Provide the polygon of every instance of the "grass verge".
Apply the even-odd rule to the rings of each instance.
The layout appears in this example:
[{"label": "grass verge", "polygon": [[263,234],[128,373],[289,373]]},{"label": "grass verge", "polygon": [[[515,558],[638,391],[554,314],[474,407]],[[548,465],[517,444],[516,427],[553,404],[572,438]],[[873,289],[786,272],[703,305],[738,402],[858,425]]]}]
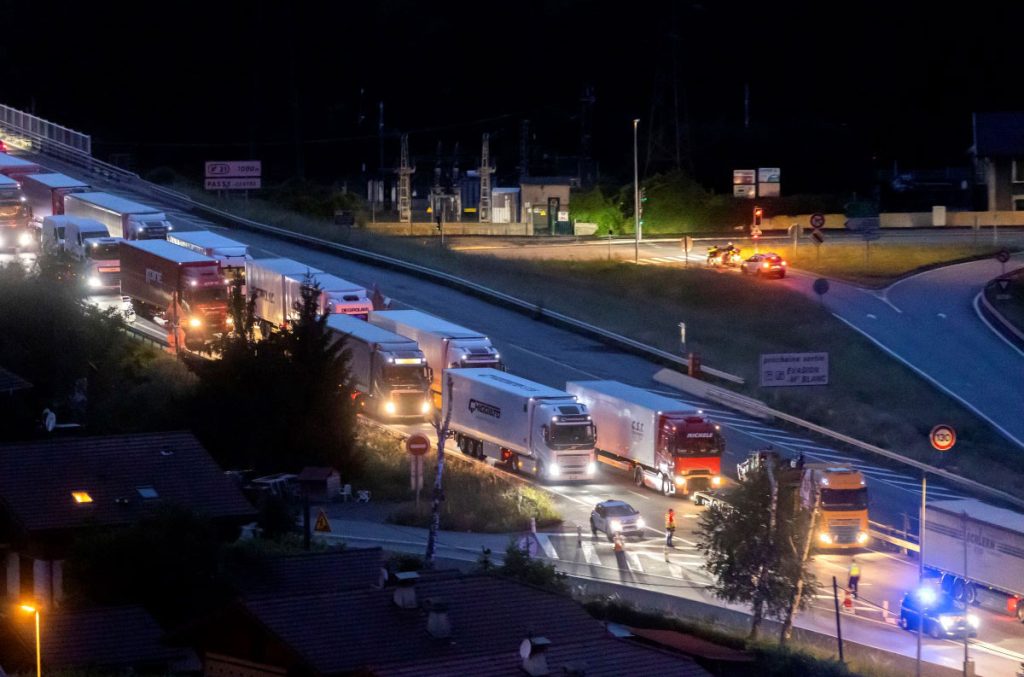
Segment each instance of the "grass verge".
[{"label": "grass verge", "polygon": [[[640,267],[617,261],[513,260],[441,249],[437,238],[402,238],[375,236],[291,213],[257,201],[220,200],[201,194],[203,200],[258,221],[376,251],[451,273],[671,352],[678,352],[678,322],[687,322],[688,349],[700,353],[705,364],[742,376],[748,383],[739,391],[766,401],[768,405],[848,435],[1012,493],[1024,492],[1024,456],[1015,451],[986,423],[838,321],[816,302],[765,280],[749,280],[699,268]],[[758,385],[758,359],[761,353],[824,351],[830,352],[831,380],[828,386],[762,390]],[[928,432],[940,420],[958,429],[957,453],[937,458],[928,441]]]},{"label": "grass verge", "polygon": [[[444,477],[444,500],[441,506],[441,528],[446,530],[497,533],[529,530],[530,518],[535,518],[539,529],[561,524],[561,518],[547,492],[491,469],[481,464],[452,456],[453,445],[448,444]],[[436,469],[436,452],[424,458],[424,486],[418,511],[409,488],[409,456],[398,439],[392,435],[375,430],[366,430],[361,437],[367,452],[367,465],[364,484],[373,491],[373,498],[398,502],[388,521],[407,526],[428,527],[431,519],[431,498]]]}]

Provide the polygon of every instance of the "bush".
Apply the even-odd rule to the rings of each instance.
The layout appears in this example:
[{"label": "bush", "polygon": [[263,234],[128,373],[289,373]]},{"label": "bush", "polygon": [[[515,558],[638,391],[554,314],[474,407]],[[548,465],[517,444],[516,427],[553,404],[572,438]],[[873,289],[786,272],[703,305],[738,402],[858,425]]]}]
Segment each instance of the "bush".
[{"label": "bush", "polygon": [[566,592],[568,588],[565,574],[556,571],[554,566],[542,560],[532,558],[522,550],[518,546],[514,541],[510,541],[506,549],[504,564],[497,569],[498,574],[521,582],[560,592]]},{"label": "bush", "polygon": [[599,227],[596,235],[605,235],[623,232],[625,218],[620,207],[615,200],[605,196],[601,188],[596,187],[588,191],[578,191],[573,193],[570,200],[573,219],[580,222],[596,223]]}]

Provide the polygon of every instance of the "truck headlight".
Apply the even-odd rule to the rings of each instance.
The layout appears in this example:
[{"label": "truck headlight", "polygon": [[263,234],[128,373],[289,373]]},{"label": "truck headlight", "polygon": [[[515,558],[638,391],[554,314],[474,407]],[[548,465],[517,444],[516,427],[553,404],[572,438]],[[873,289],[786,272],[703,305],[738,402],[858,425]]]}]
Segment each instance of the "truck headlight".
[{"label": "truck headlight", "polygon": [[721,485],[722,480],[721,476],[713,476],[711,482],[713,486],[718,487]]},{"label": "truck headlight", "polygon": [[967,614],[967,621],[970,626],[975,629],[979,628],[980,624],[980,620],[978,616],[974,614]]},{"label": "truck headlight", "polygon": [[87,281],[87,283],[90,288],[97,288],[101,286],[101,279],[97,276],[90,276]]},{"label": "truck headlight", "polygon": [[943,615],[939,617],[940,623],[944,630],[949,630],[954,623],[954,619],[952,617]]},{"label": "truck headlight", "polygon": [[551,463],[548,467],[548,475],[553,478],[559,477],[560,473],[560,468],[558,463]]},{"label": "truck headlight", "polygon": [[396,411],[396,407],[394,401],[387,401],[384,406],[385,413],[389,415],[394,415]]},{"label": "truck headlight", "polygon": [[226,318],[226,322],[227,326],[233,326],[234,324],[234,318],[230,316]]},{"label": "truck headlight", "polygon": [[646,524],[644,519],[642,517],[638,517],[636,521],[636,524],[637,528],[641,529],[645,528]]},{"label": "truck headlight", "polygon": [[685,485],[686,483],[686,478],[681,475],[676,475],[674,479],[676,485],[681,486]]},{"label": "truck headlight", "polygon": [[612,532],[617,532],[622,530],[622,524],[620,520],[614,519],[610,521],[609,526]]},{"label": "truck headlight", "polygon": [[595,461],[589,461],[586,467],[586,473],[589,475],[593,475],[596,473],[596,469],[597,465]]},{"label": "truck headlight", "polygon": [[827,544],[831,544],[833,539],[830,533],[826,532],[819,532],[819,539],[822,543]]},{"label": "truck headlight", "polygon": [[189,326],[193,328],[198,328],[202,326],[202,321],[198,318],[193,317],[189,319]]},{"label": "truck headlight", "polygon": [[868,532],[861,531],[857,533],[856,539],[857,543],[862,545],[867,543],[869,536]]},{"label": "truck headlight", "polygon": [[32,238],[30,234],[26,232],[23,232],[19,234],[17,241],[18,245],[22,247],[28,247],[32,242]]},{"label": "truck headlight", "polygon": [[426,400],[421,404],[421,413],[426,414],[431,411],[431,405],[430,401]]}]

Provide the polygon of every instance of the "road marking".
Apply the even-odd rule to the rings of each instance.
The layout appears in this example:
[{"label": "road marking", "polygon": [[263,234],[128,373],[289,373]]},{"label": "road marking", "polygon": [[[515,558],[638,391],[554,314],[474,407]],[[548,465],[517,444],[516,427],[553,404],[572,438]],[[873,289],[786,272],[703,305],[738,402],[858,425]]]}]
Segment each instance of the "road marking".
[{"label": "road marking", "polygon": [[937,314],[938,317],[942,319],[946,319],[947,317],[945,313],[941,313],[941,312]]},{"label": "road marking", "polygon": [[545,361],[550,362],[563,368],[583,374],[593,379],[600,380],[600,377],[592,373],[564,364],[564,363],[536,352],[508,342],[507,346],[528,354]]},{"label": "road marking", "polygon": [[559,559],[558,555],[548,535],[543,533],[537,533],[536,535],[545,553],[549,559]]},{"label": "road marking", "polygon": [[669,562],[668,565],[669,570],[672,576],[676,578],[683,578],[683,570],[681,566]]},{"label": "road marking", "polygon": [[627,551],[625,553],[626,563],[630,570],[640,573],[644,573],[643,567],[637,554]]},{"label": "road marking", "polygon": [[582,541],[582,548],[584,559],[589,565],[596,566],[601,566],[601,561],[592,545],[586,541]]},{"label": "road marking", "polygon": [[1011,341],[1008,339],[991,324],[981,311],[980,304],[981,297],[984,292],[982,291],[975,296],[972,304],[975,310],[976,315],[980,318],[990,331],[1019,354],[1024,357],[1024,352]]},{"label": "road marking", "polygon": [[645,500],[651,500],[649,496],[644,495],[638,492],[632,490],[628,490],[629,492],[630,493],[641,498]]},{"label": "road marking", "polygon": [[868,313],[866,316],[871,319],[877,319],[876,315],[872,314],[873,313]]}]

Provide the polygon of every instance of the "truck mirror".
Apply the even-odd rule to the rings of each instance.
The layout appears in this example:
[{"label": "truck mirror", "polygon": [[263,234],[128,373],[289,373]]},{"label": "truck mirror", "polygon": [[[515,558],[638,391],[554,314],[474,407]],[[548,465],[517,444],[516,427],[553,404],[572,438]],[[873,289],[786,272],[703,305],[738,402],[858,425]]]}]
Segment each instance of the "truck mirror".
[{"label": "truck mirror", "polygon": [[545,443],[549,443],[549,430],[547,425],[543,425],[542,428],[542,433]]}]

